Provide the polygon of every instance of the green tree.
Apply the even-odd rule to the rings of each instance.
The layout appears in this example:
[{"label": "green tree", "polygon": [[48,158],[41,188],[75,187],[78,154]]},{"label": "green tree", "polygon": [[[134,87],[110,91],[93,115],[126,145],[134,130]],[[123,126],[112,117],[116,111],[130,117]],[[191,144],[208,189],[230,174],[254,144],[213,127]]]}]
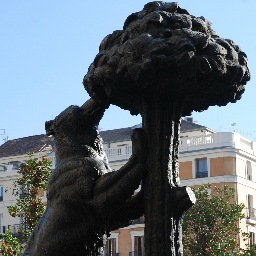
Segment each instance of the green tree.
[{"label": "green tree", "polygon": [[[17,196],[16,197],[16,205],[7,207],[9,212],[12,217],[20,217],[22,220],[21,227],[19,233],[19,240],[20,244],[25,244],[31,232],[37,224],[45,209],[45,204],[39,194],[40,190],[47,190],[47,186],[48,180],[50,176],[51,170],[51,162],[45,157],[39,160],[33,157],[33,153],[29,153],[29,160],[25,163],[21,165],[18,171],[21,175],[14,183],[13,195]],[[11,246],[10,242],[8,246]],[[4,242],[5,237],[3,237]]]},{"label": "green tree", "polygon": [[15,236],[14,238],[9,228],[6,233],[2,238],[2,241],[0,245],[0,249],[1,255],[6,256],[11,256],[15,255],[20,256],[22,252],[21,247],[19,241]]},{"label": "green tree", "polygon": [[[235,190],[232,188],[225,185],[223,189],[216,187],[210,193],[208,192],[212,185],[208,185],[202,186],[194,190],[197,200],[196,204],[185,214],[183,222],[183,235],[184,255],[220,256],[229,255],[241,255],[239,245],[237,242],[238,234],[240,233],[239,222],[244,217],[243,210],[245,205],[235,203],[234,199],[235,195]],[[246,234],[242,234],[246,237]]]},{"label": "green tree", "polygon": [[241,255],[242,256],[256,256],[256,245],[253,245],[252,247],[245,250],[244,251]]}]

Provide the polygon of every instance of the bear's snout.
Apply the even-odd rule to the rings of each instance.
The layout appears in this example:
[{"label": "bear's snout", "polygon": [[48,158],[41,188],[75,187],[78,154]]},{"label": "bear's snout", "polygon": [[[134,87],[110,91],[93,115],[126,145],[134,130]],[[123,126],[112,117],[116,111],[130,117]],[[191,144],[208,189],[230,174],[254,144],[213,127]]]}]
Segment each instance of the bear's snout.
[{"label": "bear's snout", "polygon": [[54,121],[52,120],[48,121],[46,121],[45,124],[46,135],[49,136],[54,135],[54,128],[53,130]]}]

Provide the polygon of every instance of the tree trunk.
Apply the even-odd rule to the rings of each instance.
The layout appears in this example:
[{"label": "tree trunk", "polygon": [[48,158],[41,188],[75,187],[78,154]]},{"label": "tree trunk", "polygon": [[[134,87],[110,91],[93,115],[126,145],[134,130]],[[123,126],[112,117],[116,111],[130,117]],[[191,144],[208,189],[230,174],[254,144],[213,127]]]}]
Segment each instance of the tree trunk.
[{"label": "tree trunk", "polygon": [[181,218],[184,211],[192,205],[193,198],[189,194],[190,190],[184,187],[179,187],[178,162],[178,153],[179,135],[181,111],[174,108],[171,104],[158,100],[162,97],[153,97],[145,96],[143,103],[142,118],[142,126],[148,141],[148,157],[146,162],[147,174],[146,178],[144,182],[145,190],[145,255],[155,256],[182,255],[181,232]]}]

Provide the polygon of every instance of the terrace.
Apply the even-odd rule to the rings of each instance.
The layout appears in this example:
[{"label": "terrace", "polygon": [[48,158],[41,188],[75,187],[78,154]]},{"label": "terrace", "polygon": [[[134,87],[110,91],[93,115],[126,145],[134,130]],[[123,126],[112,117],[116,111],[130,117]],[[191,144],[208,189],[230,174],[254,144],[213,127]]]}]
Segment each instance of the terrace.
[{"label": "terrace", "polygon": [[[234,132],[219,132],[217,133],[212,133],[212,134],[188,137],[181,137],[180,142],[180,153],[184,153],[188,152],[204,150],[209,149],[227,148],[240,150],[256,157],[256,142],[251,141]],[[106,149],[105,151],[110,162],[113,162],[119,160],[127,160],[131,156],[132,152],[132,146],[125,146],[115,147]]]}]

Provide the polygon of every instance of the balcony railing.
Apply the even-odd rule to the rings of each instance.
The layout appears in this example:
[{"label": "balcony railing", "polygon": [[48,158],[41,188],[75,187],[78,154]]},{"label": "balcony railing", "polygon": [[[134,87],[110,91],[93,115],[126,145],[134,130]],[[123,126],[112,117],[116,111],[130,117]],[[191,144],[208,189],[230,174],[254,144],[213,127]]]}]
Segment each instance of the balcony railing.
[{"label": "balcony railing", "polygon": [[[216,133],[198,136],[185,137],[181,137],[180,141],[180,145],[179,147],[180,153],[192,151],[197,150],[202,150],[212,148],[235,148],[246,152],[253,155],[256,155],[256,142],[253,142],[243,137],[236,133],[232,132],[219,132]],[[124,146],[104,149],[110,162],[112,161],[128,159],[132,153],[132,145],[128,145]]]},{"label": "balcony railing", "polygon": [[129,256],[144,256],[146,255],[142,252],[138,252],[134,251],[133,252],[129,252]]},{"label": "balcony railing", "polygon": [[122,147],[118,147],[105,149],[106,154],[109,160],[112,161],[123,159],[127,159],[131,156],[132,152],[132,146],[120,146]]},{"label": "balcony railing", "polygon": [[256,143],[249,140],[243,137],[239,134],[234,132],[217,132],[219,133],[215,133],[206,135],[187,137],[181,137],[180,142],[180,152],[185,152],[195,150],[199,150],[209,148],[217,148],[221,147],[230,148],[234,148],[245,151],[246,152],[253,155],[256,155]]},{"label": "balcony railing", "polygon": [[187,145],[190,146],[195,146],[199,145],[212,144],[214,142],[213,138],[213,134],[209,134],[211,135],[198,136],[192,137],[188,137],[187,140]]},{"label": "balcony railing", "polygon": [[203,178],[208,177],[208,172],[207,171],[205,172],[196,172],[196,178]]},{"label": "balcony railing", "polygon": [[[230,148],[235,148],[246,152],[253,155],[256,155],[256,143],[249,140],[236,133],[232,132],[219,132],[216,133],[198,136],[185,137],[181,137],[179,149],[180,153],[183,153],[196,150],[202,150],[212,148],[217,148],[221,147]],[[110,162],[112,161],[125,160],[129,159],[132,153],[132,145],[125,145],[120,147],[106,148],[105,151],[107,156]],[[13,170],[17,170],[19,166],[15,163],[6,165],[4,164],[0,164],[0,174]],[[53,167],[55,163],[55,155],[49,157],[50,160],[53,161]]]}]

